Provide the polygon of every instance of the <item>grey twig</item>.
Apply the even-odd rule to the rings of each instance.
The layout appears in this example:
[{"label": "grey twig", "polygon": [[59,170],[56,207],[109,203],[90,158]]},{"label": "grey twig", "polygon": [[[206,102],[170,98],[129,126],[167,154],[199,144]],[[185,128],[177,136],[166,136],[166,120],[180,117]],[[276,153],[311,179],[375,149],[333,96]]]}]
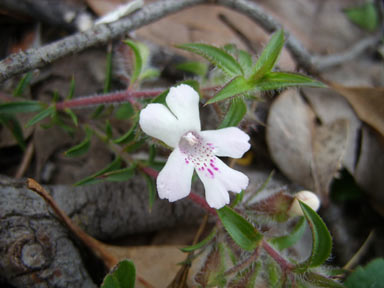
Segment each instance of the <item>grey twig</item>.
[{"label": "grey twig", "polygon": [[[200,4],[215,4],[227,7],[242,13],[250,18],[257,23],[267,31],[272,32],[282,28],[282,25],[257,4],[248,0],[166,0],[153,3],[146,6],[142,9],[125,18],[111,24],[99,25],[85,32],[75,34],[53,43],[44,46],[38,49],[32,49],[12,55],[0,62],[0,83],[16,75],[48,64],[71,53],[75,53],[98,44],[103,44],[128,32],[134,30],[168,15],[188,7]],[[286,45],[299,65],[310,72],[315,72],[328,67],[350,60],[358,55],[367,48],[371,47],[380,41],[380,37],[370,37],[361,41],[346,51],[339,54],[326,56],[313,55],[302,45],[300,41],[291,34],[286,31],[287,40]]]}]

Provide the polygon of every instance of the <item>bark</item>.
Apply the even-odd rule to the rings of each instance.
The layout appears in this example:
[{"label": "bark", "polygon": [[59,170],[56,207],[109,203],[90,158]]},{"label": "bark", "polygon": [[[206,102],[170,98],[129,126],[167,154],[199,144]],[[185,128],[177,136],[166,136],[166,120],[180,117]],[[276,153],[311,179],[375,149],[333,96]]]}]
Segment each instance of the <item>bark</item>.
[{"label": "bark", "polygon": [[[0,179],[0,255],[0,278],[16,287],[96,287],[82,261],[79,249],[74,243],[68,230],[61,224],[42,198],[25,187],[25,182],[11,179],[3,176]],[[109,239],[125,236],[129,234],[154,231],[179,224],[190,224],[199,222],[204,213],[200,208],[193,204],[188,199],[171,204],[167,201],[156,201],[151,212],[148,212],[148,194],[145,181],[140,177],[136,177],[130,181],[120,184],[109,183],[75,188],[68,186],[49,186],[45,187],[53,196],[59,207],[71,216],[72,220],[88,233],[98,239]]]}]

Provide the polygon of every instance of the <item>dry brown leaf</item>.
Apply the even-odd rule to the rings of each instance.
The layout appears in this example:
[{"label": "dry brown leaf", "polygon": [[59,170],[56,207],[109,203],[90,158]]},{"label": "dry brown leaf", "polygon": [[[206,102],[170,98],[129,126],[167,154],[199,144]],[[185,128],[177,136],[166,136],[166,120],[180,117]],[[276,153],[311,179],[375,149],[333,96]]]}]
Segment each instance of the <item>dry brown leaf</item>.
[{"label": "dry brown leaf", "polygon": [[324,204],[326,204],[329,190],[329,186],[341,165],[341,162],[346,148],[348,133],[348,121],[344,119],[340,119],[330,123],[321,125],[315,123],[315,116],[312,110],[303,100],[300,96],[297,90],[290,89],[284,92],[277,98],[271,107],[267,125],[267,141],[272,158],[286,176],[287,176],[293,181],[307,188],[316,192],[321,197]]},{"label": "dry brown leaf", "polygon": [[87,3],[94,12],[99,16],[105,15],[107,13],[112,11],[122,4],[127,2],[129,1],[119,0],[86,0]]},{"label": "dry brown leaf", "polygon": [[330,185],[335,175],[340,168],[346,147],[348,135],[348,120],[344,119],[339,119],[330,124],[318,126],[312,131],[316,132],[312,135],[313,143],[313,177],[316,189],[315,190],[320,194],[324,205],[326,203]]},{"label": "dry brown leaf", "polygon": [[[186,254],[179,250],[180,246],[143,246],[129,247],[109,246],[106,247],[110,254],[121,260],[128,258],[134,262],[136,269],[137,275],[144,279],[155,287],[166,287],[173,279],[180,268],[179,263],[185,260]],[[136,281],[136,287],[143,287],[140,281]]]},{"label": "dry brown leaf", "polygon": [[365,122],[370,125],[384,137],[384,88],[382,87],[377,88],[371,87],[348,87],[344,86],[334,83],[328,83],[333,89],[346,98],[353,108],[361,120]]},{"label": "dry brown leaf", "polygon": [[343,165],[353,176],[355,169],[355,167],[358,157],[360,131],[362,123],[361,122],[347,100],[334,91],[326,88],[322,89],[314,88],[304,88],[302,90],[311,107],[321,122],[325,124],[330,124],[335,121],[341,119],[348,119],[348,137],[346,150],[343,159]]}]

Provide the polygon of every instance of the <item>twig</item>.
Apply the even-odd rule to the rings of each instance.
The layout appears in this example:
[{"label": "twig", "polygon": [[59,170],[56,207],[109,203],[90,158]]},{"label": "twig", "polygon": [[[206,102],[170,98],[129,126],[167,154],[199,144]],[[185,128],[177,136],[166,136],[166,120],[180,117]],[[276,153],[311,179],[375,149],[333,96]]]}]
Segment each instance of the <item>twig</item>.
[{"label": "twig", "polygon": [[373,229],[369,234],[367,238],[362,245],[358,250],[343,268],[343,269],[347,270],[351,269],[357,264],[364,254],[365,253],[366,253],[370,245],[374,239],[375,233],[375,232]]},{"label": "twig", "polygon": [[16,173],[14,178],[17,179],[18,179],[22,178],[30,163],[32,159],[34,152],[34,142],[32,141],[30,141],[23,155],[23,158],[21,163]]},{"label": "twig", "polygon": [[[16,75],[33,69],[42,67],[55,61],[69,54],[76,53],[93,46],[106,43],[109,41],[168,15],[194,5],[206,3],[212,3],[230,8],[246,15],[270,33],[282,28],[282,25],[257,4],[248,0],[165,0],[152,3],[140,10],[125,18],[111,24],[99,25],[85,32],[75,34],[53,43],[42,47],[38,49],[32,49],[13,54],[0,62],[0,83]],[[286,31],[287,40],[286,45],[299,65],[309,72],[315,73],[319,70],[347,61],[355,57],[367,48],[372,46],[380,41],[380,35],[364,39],[344,52],[335,55],[323,56],[311,55],[298,39]]]},{"label": "twig", "polygon": [[110,254],[105,248],[105,244],[104,244],[85,233],[82,229],[72,222],[70,218],[59,208],[54,200],[50,194],[38,183],[34,180],[28,177],[27,183],[27,187],[35,192],[41,196],[48,204],[52,208],[56,214],[65,224],[84,244],[91,249],[93,253],[101,259],[109,270],[113,267],[118,263],[118,259]]}]

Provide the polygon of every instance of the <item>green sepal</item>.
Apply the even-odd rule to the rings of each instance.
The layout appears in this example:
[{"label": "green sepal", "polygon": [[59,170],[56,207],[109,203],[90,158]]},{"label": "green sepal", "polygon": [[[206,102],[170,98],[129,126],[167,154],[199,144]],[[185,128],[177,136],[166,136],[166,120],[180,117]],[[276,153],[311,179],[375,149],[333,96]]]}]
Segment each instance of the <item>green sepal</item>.
[{"label": "green sepal", "polygon": [[250,251],[254,250],[260,243],[263,237],[261,233],[257,231],[255,227],[249,222],[231,208],[225,205],[223,208],[217,210],[218,215],[224,227],[229,234],[235,242],[238,245],[245,250]]},{"label": "green sepal", "polygon": [[225,73],[232,77],[238,76],[239,75],[243,75],[243,70],[239,63],[229,54],[225,51],[216,47],[210,45],[198,43],[189,43],[185,44],[177,45],[176,47],[192,52],[199,55],[203,57],[213,64],[219,68]]},{"label": "green sepal", "polygon": [[128,260],[123,260],[117,264],[112,270],[104,279],[102,285],[101,283],[101,288],[135,288],[136,272],[135,267],[132,261]]},{"label": "green sepal", "polygon": [[237,98],[239,99],[234,99],[229,108],[223,120],[219,126],[219,128],[224,128],[232,126],[236,126],[241,122],[247,111],[247,106],[244,100]]},{"label": "green sepal", "polygon": [[205,246],[215,237],[217,233],[217,229],[215,227],[208,236],[198,243],[194,245],[189,246],[179,249],[183,252],[191,252],[201,248]]}]

